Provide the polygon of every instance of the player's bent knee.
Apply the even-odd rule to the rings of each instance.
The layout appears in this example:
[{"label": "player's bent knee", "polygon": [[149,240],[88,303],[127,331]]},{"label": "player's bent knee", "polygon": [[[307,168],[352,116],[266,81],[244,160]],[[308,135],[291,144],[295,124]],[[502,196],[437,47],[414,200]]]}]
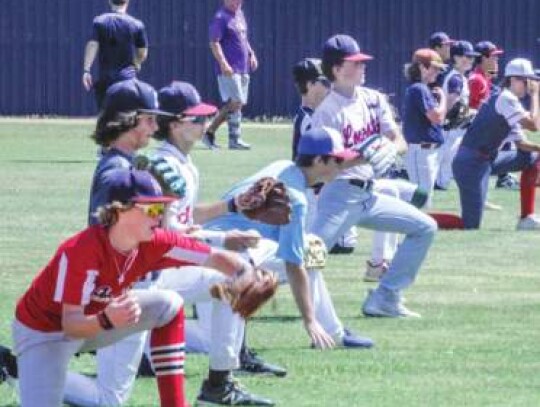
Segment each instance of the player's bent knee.
[{"label": "player's bent knee", "polygon": [[429,197],[429,193],[425,189],[418,187],[414,192],[412,197],[410,203],[417,208],[420,209],[424,207],[428,201]]},{"label": "player's bent knee", "polygon": [[171,290],[156,290],[155,293],[160,296],[159,304],[159,308],[156,320],[156,328],[162,327],[168,324],[178,313],[183,306],[184,302],[182,297],[177,293]]}]

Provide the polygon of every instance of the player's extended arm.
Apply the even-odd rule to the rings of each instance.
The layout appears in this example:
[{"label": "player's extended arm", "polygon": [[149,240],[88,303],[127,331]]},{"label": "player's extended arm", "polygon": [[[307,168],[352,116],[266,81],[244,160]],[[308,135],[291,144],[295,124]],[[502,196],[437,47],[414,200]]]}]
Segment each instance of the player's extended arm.
[{"label": "player's extended arm", "polygon": [[211,268],[219,271],[226,275],[231,276],[235,275],[238,272],[246,268],[252,269],[251,265],[244,260],[241,256],[231,251],[223,250],[212,248],[211,254],[207,260],[203,265],[205,267]]},{"label": "player's extended arm", "polygon": [[193,214],[194,222],[197,224],[203,224],[214,218],[224,215],[228,213],[228,201],[220,201],[213,203],[209,204],[205,203],[198,204],[194,207]]},{"label": "player's extended arm", "polygon": [[148,53],[148,48],[137,48],[134,56],[134,60],[133,62],[137,70],[140,70],[141,68],[142,63],[147,59]]},{"label": "player's extended arm", "polygon": [[530,152],[540,152],[540,145],[536,143],[534,143],[526,139],[522,139],[524,140],[516,141],[515,143],[517,148],[523,151]]},{"label": "player's extended arm", "polygon": [[318,348],[323,349],[332,348],[335,344],[332,338],[325,332],[316,319],[314,313],[311,298],[308,278],[307,273],[304,267],[287,262],[286,269],[289,283],[296,303],[303,319],[305,328],[311,339],[313,345]]},{"label": "player's extended arm", "polygon": [[218,63],[222,72],[226,76],[232,76],[233,70],[226,59],[221,46],[219,42],[210,42],[210,48],[212,53],[214,57]]},{"label": "player's extended arm", "polygon": [[99,44],[96,40],[91,40],[86,43],[83,64],[83,79],[82,77],[83,84],[86,90],[90,90],[93,84],[92,77],[90,71],[99,50]]}]

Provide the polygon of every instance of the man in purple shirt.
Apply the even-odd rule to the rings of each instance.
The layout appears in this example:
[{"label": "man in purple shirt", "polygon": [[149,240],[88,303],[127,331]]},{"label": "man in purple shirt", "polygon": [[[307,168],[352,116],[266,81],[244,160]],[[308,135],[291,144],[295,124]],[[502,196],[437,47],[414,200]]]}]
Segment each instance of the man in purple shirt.
[{"label": "man in purple shirt", "polygon": [[[113,84],[128,79],[135,78],[141,65],[147,59],[148,41],[144,24],[140,21],[127,14],[127,8],[130,0],[109,0],[111,12],[102,14],[94,18],[92,35],[85,48],[82,83],[87,91],[94,89],[97,107],[101,110],[107,88]],[[99,76],[97,82],[92,79],[91,68],[98,55],[99,69]]]},{"label": "man in purple shirt", "polygon": [[223,0],[223,6],[219,8],[209,26],[210,47],[215,60],[215,71],[217,76],[220,95],[224,104],[207,131],[203,140],[204,144],[211,149],[219,148],[215,141],[215,133],[222,123],[227,119],[229,130],[229,149],[242,150],[247,150],[251,147],[241,139],[241,109],[247,102],[250,77],[249,74],[257,69],[258,61],[247,37],[247,24],[242,9],[243,0]]}]

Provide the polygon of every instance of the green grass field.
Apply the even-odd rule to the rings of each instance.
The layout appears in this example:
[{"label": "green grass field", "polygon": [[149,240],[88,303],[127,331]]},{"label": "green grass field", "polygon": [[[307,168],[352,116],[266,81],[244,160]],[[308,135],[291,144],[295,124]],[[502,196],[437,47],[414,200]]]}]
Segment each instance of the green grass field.
[{"label": "green grass field", "polygon": [[[288,287],[284,286],[277,295],[277,307],[267,307],[249,325],[249,340],[265,359],[287,366],[289,374],[285,379],[242,377],[242,382],[251,390],[272,398],[281,406],[375,406],[380,407],[441,406],[540,406],[540,232],[515,232],[519,202],[519,192],[492,190],[489,200],[504,207],[503,212],[486,212],[483,230],[475,232],[439,232],[417,282],[406,294],[410,308],[424,314],[421,320],[393,320],[367,319],[361,316],[360,306],[369,285],[360,280],[371,243],[371,232],[361,230],[358,246],[353,256],[333,256],[325,274],[340,316],[346,325],[375,339],[377,344],[373,350],[352,351],[338,350],[323,352],[311,350]],[[1,120],[0,125],[0,285],[0,343],[11,345],[10,328],[15,302],[61,241],[85,226],[90,181],[95,164],[96,148],[88,137],[92,129],[91,121],[17,121]],[[250,125],[245,128],[246,140],[254,144],[252,152],[211,152],[197,148],[193,157],[201,170],[202,201],[214,200],[233,182],[275,159],[289,157],[291,128],[287,126]],[[194,400],[207,368],[207,357],[189,354],[187,362],[187,389],[190,400]],[[129,406],[156,406],[158,401],[154,380],[138,380]],[[435,203],[437,209],[459,212],[456,187],[450,191],[436,194]],[[0,388],[0,406],[12,406],[17,404],[9,387],[3,384]],[[74,362],[74,368],[90,373],[94,371],[93,358],[83,357]]]}]

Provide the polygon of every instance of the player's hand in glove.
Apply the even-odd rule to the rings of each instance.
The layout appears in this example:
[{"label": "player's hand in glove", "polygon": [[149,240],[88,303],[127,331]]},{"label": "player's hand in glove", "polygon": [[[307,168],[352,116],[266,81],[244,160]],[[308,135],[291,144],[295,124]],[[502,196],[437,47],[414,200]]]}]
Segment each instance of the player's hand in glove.
[{"label": "player's hand in glove", "polygon": [[253,230],[242,231],[238,230],[232,230],[225,233],[224,247],[229,250],[236,251],[243,251],[248,248],[252,248],[257,246],[261,238],[261,236],[257,231]]},{"label": "player's hand in glove", "polygon": [[384,175],[395,162],[397,155],[397,148],[394,142],[383,136],[377,135],[365,140],[361,143],[353,147],[353,149],[359,152],[362,156],[372,167],[376,177]]},{"label": "player's hand in glove", "polygon": [[255,268],[245,268],[232,279],[219,283],[213,285],[210,289],[210,293],[213,298],[229,302],[233,311],[239,314],[244,318],[250,317],[277,292],[278,281],[274,274],[266,270]]},{"label": "player's hand in glove", "polygon": [[253,184],[247,191],[236,196],[232,201],[232,211],[240,212],[249,218],[264,223],[274,225],[282,225],[290,223],[291,209],[290,200],[285,186],[282,182],[270,177],[264,177]]},{"label": "player's hand in glove", "polygon": [[183,176],[171,165],[163,158],[152,158],[142,155],[137,155],[134,160],[134,166],[136,169],[149,171],[158,182],[160,185],[164,194],[175,196],[179,198],[185,197],[186,193],[186,182]]}]

